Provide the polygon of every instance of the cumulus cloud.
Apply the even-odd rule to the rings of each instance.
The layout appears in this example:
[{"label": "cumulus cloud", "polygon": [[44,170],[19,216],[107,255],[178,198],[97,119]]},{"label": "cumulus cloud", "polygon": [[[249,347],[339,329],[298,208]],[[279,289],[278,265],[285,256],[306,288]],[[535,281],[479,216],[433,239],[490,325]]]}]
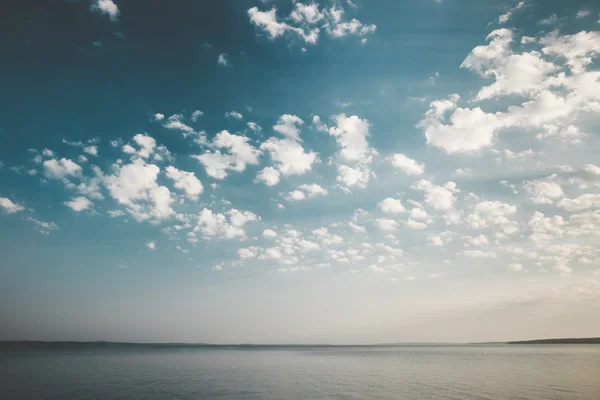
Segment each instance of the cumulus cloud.
[{"label": "cumulus cloud", "polygon": [[87,198],[83,196],[79,196],[74,198],[69,201],[64,202],[65,205],[73,210],[73,211],[78,212],[86,210],[92,207],[93,203]]},{"label": "cumulus cloud", "polygon": [[90,8],[92,11],[107,15],[111,21],[116,22],[120,14],[120,11],[117,5],[111,0],[94,0],[91,5]]},{"label": "cumulus cloud", "polygon": [[[458,105],[461,96],[455,94],[446,99],[434,100],[418,125],[424,133],[428,144],[439,148],[448,153],[472,153],[493,145],[499,133],[506,130],[515,129],[534,133],[539,140],[557,139],[571,143],[580,143],[584,135],[579,129],[578,117],[590,113],[600,113],[600,82],[595,71],[590,71],[589,67],[600,53],[600,33],[583,31],[570,35],[561,35],[556,31],[537,38],[523,38],[524,43],[537,48],[515,51],[513,46],[514,32],[509,29],[497,29],[488,35],[489,44],[475,47],[462,63],[462,67],[468,69],[493,82],[481,88],[471,103],[513,95],[504,111],[486,112],[479,106],[464,108]],[[565,68],[570,69],[570,74],[563,73]]]},{"label": "cumulus cloud", "polygon": [[203,116],[204,114],[203,112],[199,110],[194,110],[191,116],[192,123],[193,122],[197,122],[199,118]]},{"label": "cumulus cloud", "polygon": [[206,238],[224,238],[228,239],[237,238],[245,238],[245,233],[244,228],[246,224],[252,221],[257,221],[259,218],[253,213],[249,211],[242,211],[235,209],[231,209],[224,213],[216,213],[204,207],[199,216],[197,224],[194,229],[194,232],[200,232]]},{"label": "cumulus cloud", "polygon": [[180,170],[172,166],[168,166],[165,170],[167,177],[174,181],[174,187],[184,191],[189,199],[193,200],[197,200],[199,196],[203,191],[203,185],[193,172],[189,172]]},{"label": "cumulus cloud", "polygon": [[475,205],[471,214],[466,217],[466,223],[473,229],[482,229],[491,228],[497,230],[497,236],[511,235],[519,231],[519,227],[518,223],[511,219],[517,211],[517,206],[497,201],[483,201]]},{"label": "cumulus cloud", "polygon": [[592,208],[600,208],[600,194],[596,193],[587,193],[579,196],[575,198],[564,198],[557,203],[558,207],[570,212],[584,210]]},{"label": "cumulus cloud", "polygon": [[407,175],[412,176],[416,176],[424,174],[425,165],[414,160],[410,158],[403,154],[398,153],[393,155],[388,158],[393,166],[401,170]]},{"label": "cumulus cloud", "polygon": [[268,151],[275,165],[274,166],[280,174],[285,176],[292,175],[301,175],[311,170],[313,165],[318,159],[318,155],[316,152],[306,151],[300,143],[296,141],[288,139],[280,139],[272,137],[262,144],[259,149]]},{"label": "cumulus cloud", "polygon": [[[163,126],[168,129],[177,130],[181,131],[185,137],[186,137],[195,133],[195,130],[190,126],[184,123],[184,118],[182,114],[174,114],[169,117],[166,122]],[[197,114],[196,120],[201,115]]]},{"label": "cumulus cloud", "polygon": [[215,136],[210,146],[215,148],[224,149],[225,153],[223,153],[219,150],[211,151],[207,151],[203,154],[199,155],[193,155],[206,169],[208,175],[216,179],[224,179],[227,175],[229,171],[242,172],[246,169],[247,165],[257,165],[259,162],[259,158],[261,151],[250,144],[250,139],[243,135],[230,134],[227,130],[223,130]]},{"label": "cumulus cloud", "polygon": [[560,184],[556,181],[557,177],[555,174],[544,179],[529,181],[524,182],[524,187],[532,196],[533,202],[537,204],[553,204],[554,200],[564,197],[564,193]]},{"label": "cumulus cloud", "polygon": [[427,180],[420,180],[411,186],[412,189],[425,192],[425,196],[424,198],[425,202],[435,210],[444,211],[452,209],[456,200],[455,194],[460,192],[455,183],[450,181],[442,186],[438,186]]},{"label": "cumulus cloud", "polygon": [[399,227],[399,223],[396,221],[391,219],[385,218],[381,218],[376,220],[377,227],[382,231],[387,232],[396,231]]},{"label": "cumulus cloud", "polygon": [[293,191],[288,194],[288,200],[303,200],[312,198],[320,196],[326,196],[329,192],[318,184],[304,184],[299,186]]},{"label": "cumulus cloud", "polygon": [[13,202],[9,199],[4,197],[0,197],[0,206],[3,210],[5,213],[10,214],[16,213],[25,209],[22,205]]},{"label": "cumulus cloud", "polygon": [[400,200],[391,198],[386,198],[378,204],[378,206],[382,212],[389,214],[397,214],[402,213],[406,211]]},{"label": "cumulus cloud", "polygon": [[377,26],[373,24],[364,24],[355,18],[344,20],[344,9],[336,6],[320,9],[316,3],[306,4],[297,2],[286,20],[280,20],[277,16],[277,9],[274,7],[267,11],[262,11],[255,7],[248,9],[248,15],[251,23],[266,33],[270,40],[274,40],[287,34],[296,36],[306,43],[313,44],[317,43],[321,32],[325,31],[331,38],[340,38],[348,36],[364,36],[375,32]]},{"label": "cumulus cloud", "polygon": [[230,118],[240,120],[244,118],[242,114],[236,111],[229,111],[225,113],[225,117],[228,118]]},{"label": "cumulus cloud", "polygon": [[218,55],[217,63],[221,66],[227,66],[229,65],[228,56],[226,53],[222,53]]},{"label": "cumulus cloud", "polygon": [[143,159],[139,158],[134,160],[129,164],[121,165],[113,164],[113,174],[105,177],[104,182],[112,198],[125,207],[128,212],[138,221],[145,221],[153,218],[159,220],[167,218],[173,215],[174,211],[171,207],[173,199],[168,188],[164,186],[160,186],[157,182],[158,175],[160,171],[159,167],[153,164],[147,164]]},{"label": "cumulus cloud", "polygon": [[43,162],[44,171],[47,178],[52,179],[63,179],[69,177],[77,177],[81,176],[82,172],[82,168],[77,164],[71,160],[64,158],[59,159],[61,160],[53,159],[47,160]]},{"label": "cumulus cloud", "polygon": [[336,126],[329,127],[329,135],[334,137],[340,149],[338,153],[339,162],[338,167],[338,176],[337,180],[347,187],[355,186],[362,188],[367,186],[371,173],[370,166],[376,151],[370,147],[367,139],[370,134],[370,125],[368,120],[353,116],[348,117],[344,114],[338,114],[331,117]]},{"label": "cumulus cloud", "polygon": [[295,115],[283,114],[279,119],[277,123],[272,129],[285,137],[294,140],[300,140],[300,127],[305,123],[302,119]]},{"label": "cumulus cloud", "polygon": [[278,170],[272,167],[266,167],[260,171],[256,177],[255,182],[264,182],[268,186],[274,186],[279,183],[281,174]]}]

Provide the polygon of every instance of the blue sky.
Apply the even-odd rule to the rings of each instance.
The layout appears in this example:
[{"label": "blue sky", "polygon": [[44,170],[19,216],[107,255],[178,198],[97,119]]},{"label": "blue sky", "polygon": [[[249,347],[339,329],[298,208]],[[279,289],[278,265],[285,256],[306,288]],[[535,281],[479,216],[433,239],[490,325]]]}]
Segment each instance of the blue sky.
[{"label": "blue sky", "polygon": [[469,341],[595,335],[599,329],[600,261],[597,236],[600,229],[600,70],[600,8],[592,2],[533,1],[314,1],[262,0],[206,2],[182,1],[174,5],[148,1],[75,0],[60,2],[13,2],[2,16],[2,50],[12,61],[0,64],[3,91],[0,95],[0,339],[309,343],[364,343],[410,341]]}]

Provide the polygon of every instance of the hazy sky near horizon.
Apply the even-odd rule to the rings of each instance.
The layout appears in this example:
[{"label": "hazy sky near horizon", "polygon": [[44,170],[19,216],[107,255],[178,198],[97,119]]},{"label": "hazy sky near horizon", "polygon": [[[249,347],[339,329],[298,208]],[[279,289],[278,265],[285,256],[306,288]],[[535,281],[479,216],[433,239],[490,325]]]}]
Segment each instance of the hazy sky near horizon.
[{"label": "hazy sky near horizon", "polygon": [[231,343],[366,343],[416,341],[485,341],[569,336],[598,336],[600,324],[600,7],[592,1],[358,0],[248,0],[208,1],[68,0],[62,1],[8,1],[0,18],[0,48],[5,56],[0,76],[0,339],[152,341]]}]

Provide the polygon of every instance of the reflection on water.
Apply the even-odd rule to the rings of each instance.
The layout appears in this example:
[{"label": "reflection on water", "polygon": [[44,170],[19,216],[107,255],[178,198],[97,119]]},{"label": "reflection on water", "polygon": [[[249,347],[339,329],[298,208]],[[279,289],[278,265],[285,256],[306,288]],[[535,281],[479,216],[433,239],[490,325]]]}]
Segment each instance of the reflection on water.
[{"label": "reflection on water", "polygon": [[185,348],[125,348],[84,350],[78,349],[15,351],[0,353],[0,399],[283,399],[545,399],[600,399],[600,345],[497,346],[410,346],[388,347],[322,347],[237,349]]}]

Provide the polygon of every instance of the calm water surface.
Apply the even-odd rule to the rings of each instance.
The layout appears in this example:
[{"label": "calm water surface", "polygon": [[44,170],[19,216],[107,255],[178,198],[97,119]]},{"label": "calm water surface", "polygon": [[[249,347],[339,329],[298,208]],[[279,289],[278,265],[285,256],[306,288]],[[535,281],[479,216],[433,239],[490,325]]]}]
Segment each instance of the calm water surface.
[{"label": "calm water surface", "polygon": [[497,345],[493,346],[437,346],[298,348],[248,349],[172,348],[121,348],[113,349],[0,351],[0,399],[238,399],[242,400],[263,399],[500,399],[536,400],[541,399],[600,399],[600,345],[550,345],[520,346]]}]

